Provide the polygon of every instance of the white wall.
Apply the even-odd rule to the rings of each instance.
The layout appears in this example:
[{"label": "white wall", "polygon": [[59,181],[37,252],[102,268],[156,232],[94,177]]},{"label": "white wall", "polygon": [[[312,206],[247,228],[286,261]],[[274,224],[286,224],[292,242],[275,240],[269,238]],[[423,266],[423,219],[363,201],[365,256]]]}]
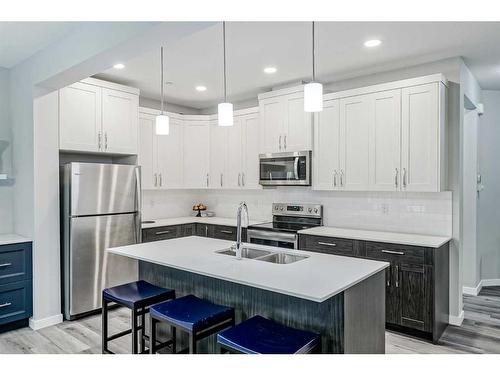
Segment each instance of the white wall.
[{"label": "white wall", "polygon": [[[3,173],[11,174],[11,155],[12,149],[10,145],[12,140],[10,123],[9,122],[9,73],[7,69],[0,68],[0,174]],[[4,181],[0,180],[0,234],[13,232],[13,190],[11,181]]]},{"label": "white wall", "polygon": [[[176,113],[192,115],[201,114],[199,110],[195,108],[179,105],[171,103],[167,103],[166,106],[167,111]],[[149,108],[160,110],[161,108],[161,102],[157,100],[140,96],[139,101],[139,106]]]},{"label": "white wall", "polygon": [[478,150],[479,172],[482,176],[484,189],[479,195],[477,225],[478,230],[477,237],[478,254],[481,279],[500,279],[500,205],[499,201],[500,191],[500,175],[499,171],[500,149],[500,91],[486,91],[482,91],[482,99],[485,109],[484,115],[480,117]]}]

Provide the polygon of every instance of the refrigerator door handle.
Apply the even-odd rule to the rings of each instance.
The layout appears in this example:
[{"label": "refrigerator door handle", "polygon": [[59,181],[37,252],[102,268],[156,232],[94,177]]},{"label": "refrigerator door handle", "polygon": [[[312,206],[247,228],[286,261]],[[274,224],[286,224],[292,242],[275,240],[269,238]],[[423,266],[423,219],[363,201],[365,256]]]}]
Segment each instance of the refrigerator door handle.
[{"label": "refrigerator door handle", "polygon": [[136,202],[137,206],[136,209],[137,213],[136,218],[137,223],[136,224],[136,234],[137,232],[136,239],[137,243],[141,243],[142,241],[142,230],[141,226],[142,222],[141,218],[142,206],[142,200],[141,179],[140,168],[138,165],[135,169],[136,185]]}]

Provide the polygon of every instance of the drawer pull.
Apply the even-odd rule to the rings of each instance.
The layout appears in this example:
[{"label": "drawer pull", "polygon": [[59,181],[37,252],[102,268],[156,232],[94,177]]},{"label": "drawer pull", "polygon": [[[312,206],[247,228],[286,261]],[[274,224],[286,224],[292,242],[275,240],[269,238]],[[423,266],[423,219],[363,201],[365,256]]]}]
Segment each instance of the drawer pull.
[{"label": "drawer pull", "polygon": [[233,234],[234,233],[230,230],[220,230],[221,233],[229,234]]},{"label": "drawer pull", "polygon": [[155,233],[155,235],[160,235],[172,233],[171,232],[170,230],[166,230],[164,231],[160,231]]},{"label": "drawer pull", "polygon": [[8,302],[6,303],[0,304],[0,308],[4,308],[12,305],[10,304],[12,303]]},{"label": "drawer pull", "polygon": [[12,266],[12,263],[3,263],[5,264],[0,264],[0,268],[2,268]]},{"label": "drawer pull", "polygon": [[334,247],[338,246],[336,244],[336,243],[319,242],[318,242],[318,244],[323,245]]},{"label": "drawer pull", "polygon": [[400,251],[384,250],[381,250],[381,252],[389,254],[402,255],[406,254],[405,253]]}]

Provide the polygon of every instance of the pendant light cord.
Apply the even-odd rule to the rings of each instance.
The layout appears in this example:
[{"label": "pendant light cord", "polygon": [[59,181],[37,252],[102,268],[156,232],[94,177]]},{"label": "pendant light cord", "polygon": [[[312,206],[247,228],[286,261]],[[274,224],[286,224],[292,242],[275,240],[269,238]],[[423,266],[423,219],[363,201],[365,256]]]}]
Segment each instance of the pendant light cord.
[{"label": "pendant light cord", "polygon": [[223,71],[224,91],[224,102],[227,103],[227,93],[226,68],[226,28],[225,21],[223,21]]},{"label": "pendant light cord", "polygon": [[313,20],[312,25],[312,81],[315,82],[315,41],[315,23]]},{"label": "pendant light cord", "polygon": [[163,116],[164,110],[164,64],[163,45],[161,48],[160,58],[161,62],[161,113]]}]

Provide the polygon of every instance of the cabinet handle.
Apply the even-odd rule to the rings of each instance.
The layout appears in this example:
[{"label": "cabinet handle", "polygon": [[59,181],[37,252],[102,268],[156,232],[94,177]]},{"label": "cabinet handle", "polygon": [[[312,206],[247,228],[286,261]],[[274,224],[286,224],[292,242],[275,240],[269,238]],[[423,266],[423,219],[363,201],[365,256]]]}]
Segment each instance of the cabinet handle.
[{"label": "cabinet handle", "polygon": [[381,250],[382,253],[384,253],[398,255],[403,255],[406,253],[399,251],[385,250]]},{"label": "cabinet handle", "polygon": [[406,168],[403,168],[403,186],[405,189],[407,185],[406,176]]},{"label": "cabinet handle", "polygon": [[399,288],[399,268],[397,264],[395,267],[396,275],[395,284],[396,288]]},{"label": "cabinet handle", "polygon": [[223,173],[221,173],[220,176],[220,185],[222,188],[223,184]]},{"label": "cabinet handle", "polygon": [[335,187],[337,187],[337,170],[334,170],[333,179],[334,188]]},{"label": "cabinet handle", "polygon": [[12,266],[12,263],[2,263],[4,264],[0,264],[0,268],[4,268],[7,267]]},{"label": "cabinet handle", "polygon": [[340,175],[340,186],[343,187],[344,185],[344,179],[343,181],[344,172],[345,171],[341,170]]},{"label": "cabinet handle", "polygon": [[4,308],[12,305],[13,304],[9,302],[5,302],[7,303],[0,304],[0,308]]},{"label": "cabinet handle", "polygon": [[102,133],[100,132],[98,132],[98,150],[101,151],[102,149]]},{"label": "cabinet handle", "polygon": [[238,176],[238,186],[241,186],[241,173],[239,173]]},{"label": "cabinet handle", "polygon": [[288,136],[284,135],[284,149],[286,152],[287,144],[287,137]]},{"label": "cabinet handle", "polygon": [[390,287],[391,283],[391,267],[389,267],[388,278],[387,276],[386,285],[388,287]]},{"label": "cabinet handle", "polygon": [[242,173],[242,186],[245,186],[245,173]]},{"label": "cabinet handle", "polygon": [[159,177],[159,186],[162,187],[162,175],[160,172]]},{"label": "cabinet handle", "polygon": [[318,242],[318,244],[323,245],[334,247],[338,246],[336,244],[336,243],[319,242]]},{"label": "cabinet handle", "polygon": [[233,234],[233,232],[229,230],[220,230],[221,233],[229,234]]},{"label": "cabinet handle", "polygon": [[399,173],[398,168],[395,168],[395,186],[397,190],[398,187],[398,177]]},{"label": "cabinet handle", "polygon": [[208,227],[206,224],[205,229],[205,236],[208,237]]},{"label": "cabinet handle", "polygon": [[158,177],[156,172],[154,175],[154,187],[157,187],[158,183]]},{"label": "cabinet handle", "polygon": [[171,232],[170,230],[164,230],[166,231],[161,231],[155,232],[155,235],[160,235],[172,233]]},{"label": "cabinet handle", "polygon": [[208,188],[209,184],[209,175],[207,172],[206,179],[206,185]]},{"label": "cabinet handle", "polygon": [[107,133],[106,131],[104,135],[105,143],[105,149],[107,152],[108,146],[108,140]]},{"label": "cabinet handle", "polygon": [[281,145],[281,141],[282,137],[280,134],[279,139],[279,151],[281,151],[282,146]]}]

